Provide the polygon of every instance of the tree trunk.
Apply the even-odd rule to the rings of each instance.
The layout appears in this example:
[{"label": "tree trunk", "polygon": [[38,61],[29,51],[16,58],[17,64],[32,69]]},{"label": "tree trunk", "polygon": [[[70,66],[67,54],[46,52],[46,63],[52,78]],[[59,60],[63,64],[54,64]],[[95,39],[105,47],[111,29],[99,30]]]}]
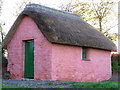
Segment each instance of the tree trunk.
[{"label": "tree trunk", "polygon": [[[1,44],[2,44],[4,36],[3,38],[3,31],[1,26],[0,24],[1,34],[0,32],[1,36]],[[2,53],[2,58],[4,54],[4,51],[2,47],[1,49]]]},{"label": "tree trunk", "polygon": [[102,32],[102,18],[99,18],[99,24],[100,32]]}]

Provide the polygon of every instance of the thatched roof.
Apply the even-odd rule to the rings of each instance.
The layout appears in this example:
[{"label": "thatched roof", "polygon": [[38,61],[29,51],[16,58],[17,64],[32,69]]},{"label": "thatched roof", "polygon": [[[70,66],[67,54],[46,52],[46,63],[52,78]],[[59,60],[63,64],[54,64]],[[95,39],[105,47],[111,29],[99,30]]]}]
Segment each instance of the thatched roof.
[{"label": "thatched roof", "polygon": [[43,34],[47,39],[49,41],[52,43],[62,44],[78,46],[90,47],[95,48],[109,50],[116,50],[116,47],[114,43],[106,37],[93,27],[83,20],[82,21],[81,17],[75,14],[70,13],[58,10],[57,10],[40,5],[34,4],[31,4],[27,5],[23,12],[20,14],[15,22],[8,33],[5,39],[4,38],[3,47],[5,48],[12,38],[15,32],[17,27],[21,21],[24,17],[24,16],[28,16],[32,18],[36,24]]}]

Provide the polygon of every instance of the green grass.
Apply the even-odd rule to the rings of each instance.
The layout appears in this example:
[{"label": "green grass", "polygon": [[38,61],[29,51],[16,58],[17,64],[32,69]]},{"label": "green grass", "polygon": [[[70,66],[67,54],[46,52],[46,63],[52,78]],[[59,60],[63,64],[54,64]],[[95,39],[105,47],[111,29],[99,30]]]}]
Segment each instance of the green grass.
[{"label": "green grass", "polygon": [[50,82],[45,84],[49,85],[54,85],[54,83],[52,82]]},{"label": "green grass", "polygon": [[[80,83],[77,83],[70,85],[76,87],[80,87],[93,88],[118,88],[118,82],[116,81],[107,81],[105,82],[92,82],[94,83],[88,82],[86,82],[82,83],[84,82]],[[120,82],[119,83],[120,85]]]},{"label": "green grass", "polygon": [[57,86],[53,88],[59,88],[63,90],[65,88],[62,86]]},{"label": "green grass", "polygon": [[[70,82],[60,83],[57,85],[69,85],[75,87],[79,87],[92,88],[118,88],[118,84],[120,84],[120,82],[116,81],[106,81],[104,82]],[[120,88],[118,89],[120,90]]]},{"label": "green grass", "polygon": [[[116,81],[107,81],[103,82],[71,82],[57,83],[58,84],[54,83],[51,82],[46,84],[50,85],[69,85],[75,87],[79,87],[92,88],[118,88],[118,84],[120,84],[120,82]],[[53,87],[56,88],[65,88],[61,86],[56,86],[58,87]],[[120,90],[120,88],[118,89]]]}]

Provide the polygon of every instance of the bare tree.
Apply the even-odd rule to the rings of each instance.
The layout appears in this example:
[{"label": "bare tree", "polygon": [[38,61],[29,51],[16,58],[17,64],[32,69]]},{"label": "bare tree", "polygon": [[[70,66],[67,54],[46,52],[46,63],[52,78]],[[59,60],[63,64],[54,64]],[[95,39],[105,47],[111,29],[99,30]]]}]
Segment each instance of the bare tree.
[{"label": "bare tree", "polygon": [[98,20],[99,24],[99,28],[98,28],[101,33],[102,31],[102,33],[113,41],[117,41],[116,40],[118,37],[118,33],[114,33],[112,34],[108,32],[114,27],[118,25],[119,24],[115,24],[114,26],[114,24],[105,29],[102,27],[107,24],[104,24],[108,22],[107,17],[111,16],[109,15],[113,12],[112,9],[113,5],[114,6],[116,2],[115,2],[108,0],[103,0],[105,1],[102,0],[98,3],[97,4],[93,2],[95,1],[92,0],[93,10],[95,11],[95,15]]},{"label": "bare tree", "polygon": [[[108,16],[109,18],[112,12],[112,8],[115,4],[116,3],[110,0],[98,0],[101,2],[97,2],[96,4],[96,2],[92,0],[88,0],[88,2],[82,2],[78,1],[74,3],[70,2],[67,5],[63,6],[63,4],[61,9],[70,12],[68,11],[75,13],[79,15],[86,21],[93,25],[102,33],[109,38],[114,41],[117,39],[118,35],[117,33],[110,34],[109,32],[112,28],[116,26],[118,24],[109,26],[107,24],[110,20],[110,18],[108,21]],[[107,25],[107,28],[104,27]],[[113,20],[111,18],[112,22]]]},{"label": "bare tree", "polygon": [[[0,38],[0,43],[2,43],[3,39],[3,31],[2,26],[2,22],[0,20],[0,36],[1,40]],[[1,16],[2,4],[3,3],[2,0],[0,0],[0,16]]]},{"label": "bare tree", "polygon": [[27,0],[23,0],[23,1],[19,3],[18,1],[16,4],[15,9],[15,13],[13,13],[14,16],[18,16],[25,7],[27,4],[31,4],[33,2],[29,0],[25,1]]},{"label": "bare tree", "polygon": [[99,29],[101,33],[103,29],[102,25],[103,27],[102,23],[104,18],[105,19],[109,14],[110,16],[111,10],[112,8],[115,3],[116,2],[110,1],[106,0],[108,1],[104,0],[106,1],[101,0],[100,2],[96,4],[96,2],[95,4],[93,0],[92,0],[93,10],[95,11],[95,15],[98,20],[99,24]]},{"label": "bare tree", "polygon": [[22,10],[23,12],[23,10],[27,4],[36,3],[40,4],[40,2],[35,2],[35,0],[23,0],[21,1],[16,3],[15,10],[14,8],[15,12],[13,14],[14,16],[18,16],[21,12]]},{"label": "bare tree", "polygon": [[[4,55],[4,51],[2,47],[2,43],[5,35],[5,31],[4,33],[2,26],[3,28],[4,23],[3,25],[2,21],[0,21],[0,46],[2,49],[1,48],[2,55],[2,59],[5,58]],[[1,13],[2,7],[2,2],[3,4],[2,0],[0,0],[0,16],[1,18],[1,14],[2,12]]]}]

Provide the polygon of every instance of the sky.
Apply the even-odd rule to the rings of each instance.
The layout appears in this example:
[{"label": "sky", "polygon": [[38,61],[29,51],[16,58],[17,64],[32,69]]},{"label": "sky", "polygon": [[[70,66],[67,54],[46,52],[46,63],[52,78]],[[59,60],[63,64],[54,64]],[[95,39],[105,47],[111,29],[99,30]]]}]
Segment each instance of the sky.
[{"label": "sky", "polygon": [[[5,22],[5,27],[4,25],[3,30],[7,33],[10,29],[17,17],[14,15],[16,10],[17,10],[17,6],[18,8],[17,4],[18,6],[23,0],[3,0],[2,13],[2,14],[0,18],[2,21],[3,22]],[[45,6],[57,9],[61,9],[60,8],[61,5],[69,2],[70,1],[72,0],[24,0],[25,1],[33,1],[33,2],[38,4],[45,5]],[[111,31],[111,33],[114,32],[118,32],[118,26],[115,26]],[[117,18],[117,14],[118,8],[115,8],[115,12],[114,12],[116,15],[116,20]],[[118,47],[118,41],[114,43],[117,45]],[[112,24],[117,23],[119,23],[117,21]],[[120,1],[118,0],[112,0],[115,1]],[[86,1],[84,0],[79,0],[82,1]],[[96,1],[98,0],[94,0]]]},{"label": "sky", "polygon": [[[16,12],[17,4],[18,4],[22,1],[24,0],[3,0],[2,14],[0,19],[4,22],[5,22],[5,24],[4,28],[3,28],[6,33],[8,32],[10,28],[13,24],[16,19],[15,15],[14,17],[15,10]],[[34,0],[34,3],[38,3],[39,5],[39,3],[46,6],[54,8],[59,9],[59,7],[57,7],[63,3],[63,0],[51,0],[51,3],[50,0]]]}]

